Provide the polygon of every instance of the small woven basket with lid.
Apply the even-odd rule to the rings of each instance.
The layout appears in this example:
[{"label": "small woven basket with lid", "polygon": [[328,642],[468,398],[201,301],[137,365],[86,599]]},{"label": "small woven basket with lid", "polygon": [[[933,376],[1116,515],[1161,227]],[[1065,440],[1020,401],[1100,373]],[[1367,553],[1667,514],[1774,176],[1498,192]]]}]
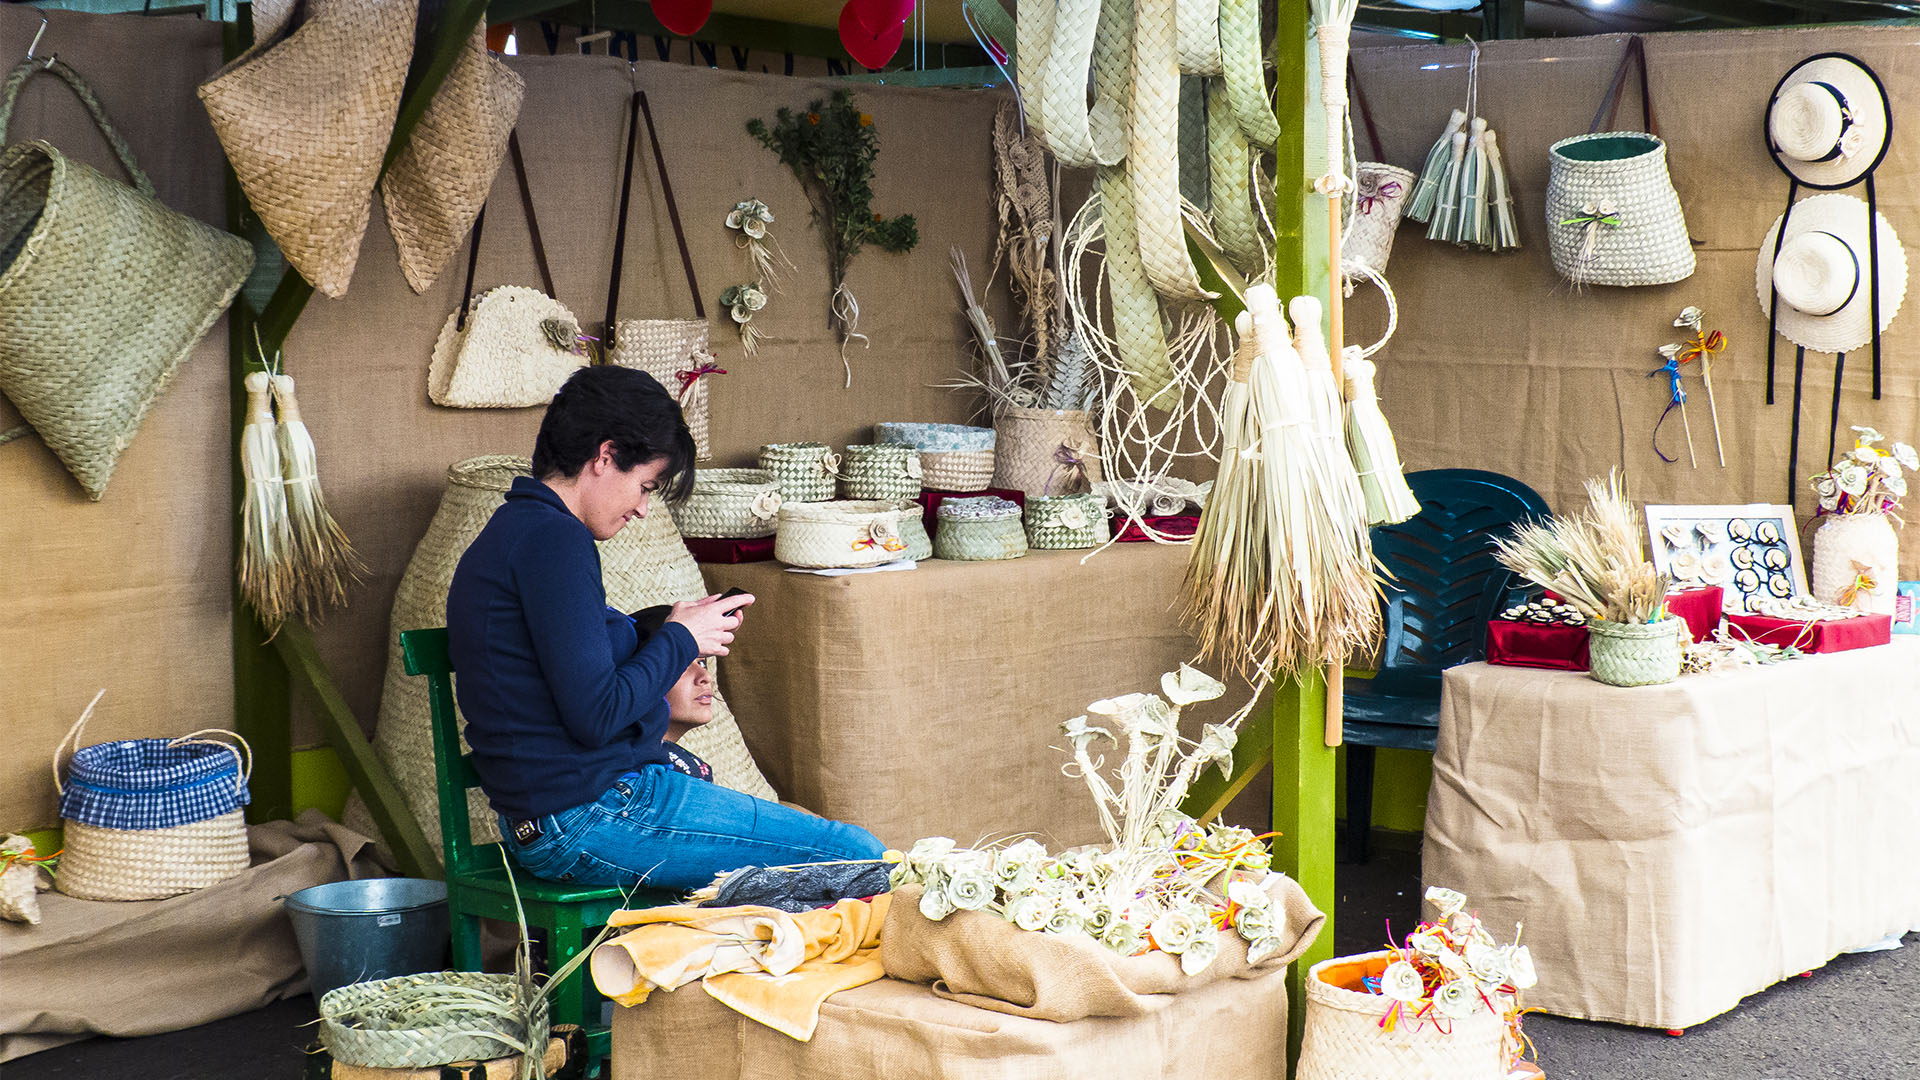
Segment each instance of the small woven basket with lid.
[{"label": "small woven basket with lid", "polygon": [[1073,495],[1029,497],[1024,510],[1024,521],[1029,546],[1036,549],[1075,549],[1096,547],[1106,542],[1110,535],[1103,499],[1091,493]]},{"label": "small woven basket with lid", "polygon": [[818,443],[805,442],[765,445],[760,449],[759,468],[772,474],[784,500],[793,503],[827,502],[834,498],[836,480],[839,470],[839,458],[827,446]]},{"label": "small woven basket with lid", "polygon": [[774,552],[776,559],[790,566],[812,569],[869,567],[907,557],[908,545],[902,533],[902,520],[918,515],[918,507],[907,510],[889,500],[788,503],[781,508]]},{"label": "small woven basket with lid", "polygon": [[939,505],[933,551],[935,558],[965,561],[991,561],[1018,558],[1027,554],[1029,548],[1019,505],[996,496],[945,499]]},{"label": "small woven basket with lid", "polygon": [[874,425],[875,441],[904,443],[915,447],[920,453],[923,488],[942,491],[970,492],[982,490],[989,486],[994,474],[996,434],[993,429],[954,424],[889,422]]},{"label": "small woven basket with lid", "polygon": [[773,474],[758,468],[699,469],[695,475],[693,492],[685,502],[670,506],[670,513],[684,537],[738,539],[767,537],[776,532],[779,509],[784,500]]},{"label": "small woven basket with lid", "polygon": [[913,446],[902,443],[848,445],[842,471],[842,489],[848,499],[899,501],[916,497],[921,492],[922,468],[919,453]]}]

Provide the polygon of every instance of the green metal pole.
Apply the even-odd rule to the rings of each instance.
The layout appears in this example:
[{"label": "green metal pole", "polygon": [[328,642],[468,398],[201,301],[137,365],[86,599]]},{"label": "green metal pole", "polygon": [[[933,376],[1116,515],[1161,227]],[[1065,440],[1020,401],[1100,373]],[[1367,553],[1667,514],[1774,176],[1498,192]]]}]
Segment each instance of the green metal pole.
[{"label": "green metal pole", "polygon": [[[1272,828],[1280,834],[1274,844],[1277,867],[1290,874],[1328,917],[1312,947],[1289,967],[1289,1072],[1298,1060],[1305,1015],[1305,977],[1310,966],[1333,955],[1335,893],[1334,854],[1335,751],[1324,745],[1325,683],[1316,673],[1298,683],[1275,688],[1272,719]],[[1324,145],[1325,114],[1319,100],[1318,55],[1308,32],[1310,0],[1279,0],[1274,55],[1278,74],[1274,105],[1282,128],[1275,164],[1276,289],[1282,297],[1311,293],[1330,301],[1328,275],[1329,237],[1324,198],[1313,192],[1312,181],[1325,165],[1308,157],[1307,147]]]}]

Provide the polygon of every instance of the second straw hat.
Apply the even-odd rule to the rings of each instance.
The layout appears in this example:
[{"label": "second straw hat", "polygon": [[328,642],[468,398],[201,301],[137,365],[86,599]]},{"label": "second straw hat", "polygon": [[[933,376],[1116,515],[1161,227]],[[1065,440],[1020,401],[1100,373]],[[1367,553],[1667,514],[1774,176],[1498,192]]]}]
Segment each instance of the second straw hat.
[{"label": "second straw hat", "polygon": [[1851,186],[1875,169],[1886,153],[1891,131],[1891,112],[1885,88],[1875,74],[1860,60],[1842,53],[1824,53],[1803,60],[1784,75],[1769,100],[1765,119],[1769,152],[1780,167],[1799,182],[1822,190]]},{"label": "second straw hat", "polygon": [[1863,200],[1845,194],[1822,194],[1794,204],[1781,239],[1781,221],[1777,217],[1761,246],[1756,267],[1756,289],[1763,313],[1769,313],[1770,298],[1777,293],[1780,306],[1775,318],[1778,332],[1804,348],[1823,353],[1842,353],[1865,346],[1874,337],[1873,294],[1876,278],[1869,247],[1878,248],[1879,330],[1885,329],[1903,301],[1907,283],[1907,260],[1897,235],[1884,215],[1875,213],[1874,240],[1869,242],[1868,207]]},{"label": "second straw hat", "polygon": [[199,86],[199,95],[251,206],[289,262],[315,289],[333,298],[346,292],[369,219],[374,187],[395,122],[413,48],[417,4],[408,0],[255,0],[256,46]]}]

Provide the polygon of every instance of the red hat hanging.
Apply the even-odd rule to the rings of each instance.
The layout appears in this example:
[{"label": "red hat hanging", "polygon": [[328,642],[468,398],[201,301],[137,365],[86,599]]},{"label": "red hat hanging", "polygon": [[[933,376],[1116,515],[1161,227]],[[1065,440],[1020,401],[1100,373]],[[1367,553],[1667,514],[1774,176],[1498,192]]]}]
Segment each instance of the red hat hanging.
[{"label": "red hat hanging", "polygon": [[710,18],[713,7],[712,0],[653,0],[651,7],[654,15],[667,30],[679,36],[689,36],[700,30]]}]

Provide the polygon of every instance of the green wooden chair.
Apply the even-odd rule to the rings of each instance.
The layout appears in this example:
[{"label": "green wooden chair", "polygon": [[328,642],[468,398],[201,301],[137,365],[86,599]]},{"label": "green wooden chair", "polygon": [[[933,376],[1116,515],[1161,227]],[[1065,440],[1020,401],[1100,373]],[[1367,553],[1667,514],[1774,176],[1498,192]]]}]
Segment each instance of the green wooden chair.
[{"label": "green wooden chair", "polygon": [[[638,891],[630,899],[617,887],[579,886],[538,879],[524,872],[515,873],[510,887],[504,861],[507,856],[499,843],[473,844],[466,790],[480,785],[468,756],[460,751],[446,629],[404,630],[400,636],[406,674],[428,678],[443,850],[452,934],[452,960],[457,970],[481,970],[481,918],[517,922],[513,890],[518,891],[529,929],[545,929],[550,969],[557,969],[576,956],[616,910],[674,902],[669,893]],[[583,964],[551,996],[551,1021],[555,1024],[578,1024],[587,1030],[589,1060],[598,1062],[610,1054],[610,1032],[602,1020],[604,1001]]]}]

